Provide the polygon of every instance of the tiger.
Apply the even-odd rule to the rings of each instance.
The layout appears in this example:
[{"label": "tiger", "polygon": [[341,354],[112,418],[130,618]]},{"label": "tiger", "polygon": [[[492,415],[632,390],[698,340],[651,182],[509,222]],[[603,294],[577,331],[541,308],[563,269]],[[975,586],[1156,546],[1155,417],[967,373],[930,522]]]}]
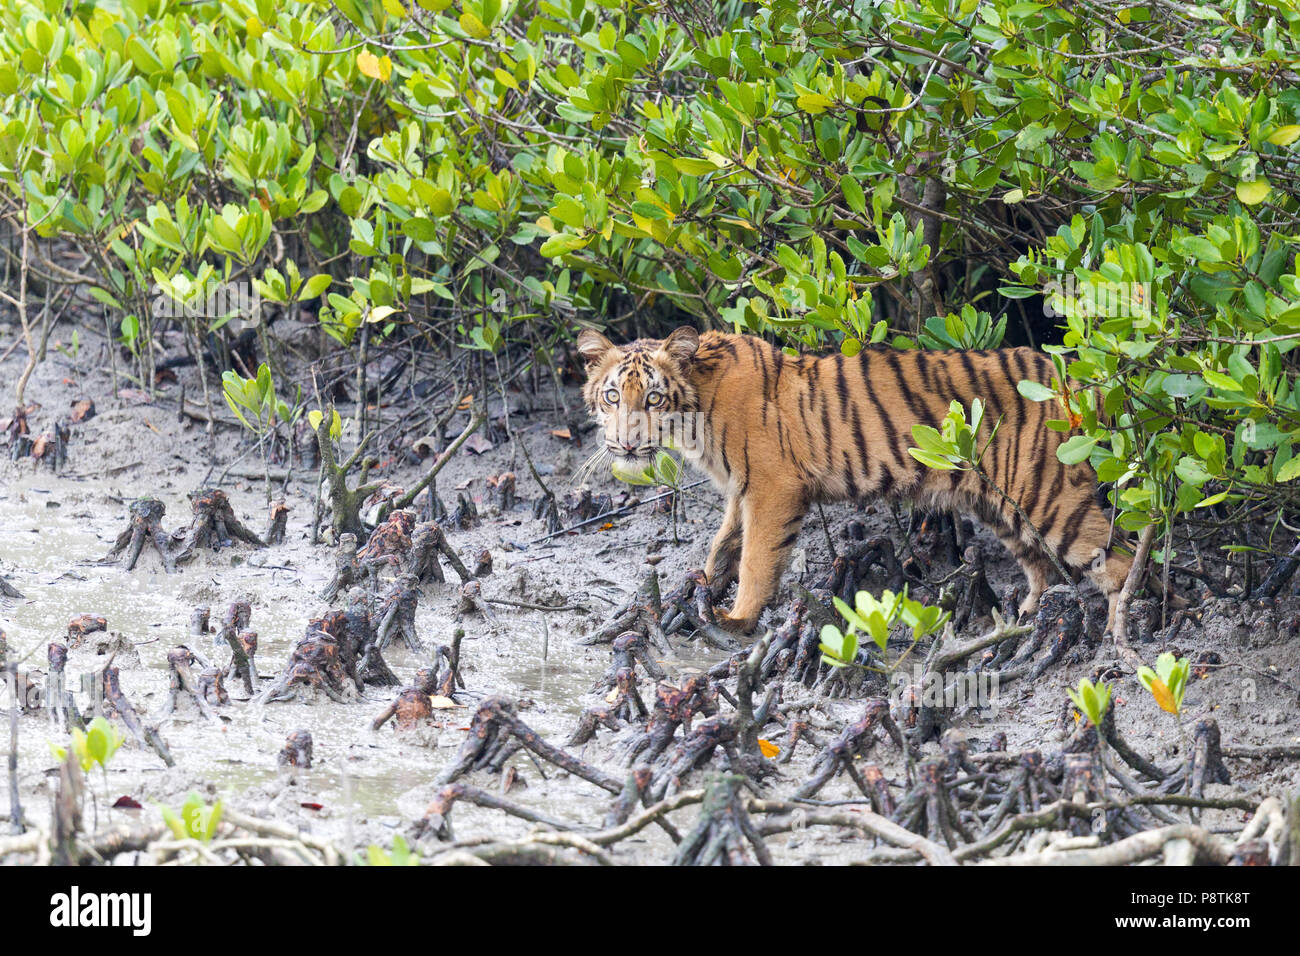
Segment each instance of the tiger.
[{"label": "tiger", "polygon": [[[724,515],[709,552],[703,575],[716,596],[738,581],[731,608],[717,611],[718,624],[734,632],[751,633],[777,589],[807,512],[814,503],[903,501],[970,514],[991,529],[1019,562],[1029,590],[1018,610],[1023,617],[1035,613],[1054,566],[1040,541],[1046,544],[1075,581],[1085,575],[1107,596],[1113,625],[1117,598],[1134,558],[1099,502],[1097,475],[1086,462],[1067,467],[1055,453],[1069,435],[1047,427],[1051,404],[1028,401],[1017,388],[1021,379],[1051,385],[1054,368],[1049,358],[1030,348],[934,351],[868,346],[856,354],[792,355],[758,337],[681,326],[662,339],[641,339],[619,346],[594,329],[582,330],[575,344],[587,368],[582,400],[604,434],[602,450],[620,475],[648,470],[661,447],[678,448],[683,458],[706,473],[725,495]],[[979,464],[994,489],[972,469],[927,468],[908,452],[915,423],[939,428],[954,399],[968,406],[977,397],[986,408],[979,435],[980,447],[993,436]]]}]

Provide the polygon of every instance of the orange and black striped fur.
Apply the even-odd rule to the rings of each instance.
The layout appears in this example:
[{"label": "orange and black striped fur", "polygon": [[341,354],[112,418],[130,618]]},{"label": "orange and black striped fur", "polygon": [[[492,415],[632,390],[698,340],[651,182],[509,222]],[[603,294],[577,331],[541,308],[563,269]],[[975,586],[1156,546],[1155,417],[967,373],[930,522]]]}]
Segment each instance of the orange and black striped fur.
[{"label": "orange and black striped fur", "polygon": [[652,425],[630,434],[618,424],[630,411],[648,415],[650,423],[670,412],[696,418],[702,425],[697,442],[684,454],[712,477],[728,498],[725,514],[704,570],[716,594],[739,577],[734,605],[720,620],[735,630],[750,631],[774,594],[807,510],[813,502],[900,498],[970,513],[992,528],[1022,565],[1030,587],[1020,612],[1034,612],[1053,566],[1015,508],[971,471],[928,469],[909,455],[914,423],[939,427],[953,398],[968,406],[975,397],[987,404],[980,444],[1000,418],[1001,424],[981,463],[989,478],[1013,499],[1071,574],[1089,576],[1110,599],[1111,613],[1133,558],[1112,547],[1112,526],[1098,502],[1096,473],[1086,464],[1065,466],[1055,452],[1068,435],[1047,428],[1053,405],[1028,401],[1016,389],[1022,378],[1050,385],[1053,369],[1048,358],[1028,348],[938,352],[869,348],[854,356],[791,356],[758,338],[681,328],[662,340],[640,340],[618,347],[596,331],[584,331],[577,341],[589,373],[583,396],[594,417],[604,426],[606,449],[627,464],[648,464],[657,444]]}]

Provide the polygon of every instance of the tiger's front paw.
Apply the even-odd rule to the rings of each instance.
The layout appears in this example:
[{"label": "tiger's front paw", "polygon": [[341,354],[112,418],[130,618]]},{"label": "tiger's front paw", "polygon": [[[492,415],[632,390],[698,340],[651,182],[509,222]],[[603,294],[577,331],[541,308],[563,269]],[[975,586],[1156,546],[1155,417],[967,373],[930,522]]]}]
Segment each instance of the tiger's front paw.
[{"label": "tiger's front paw", "polygon": [[718,610],[716,614],[716,620],[718,625],[726,630],[739,635],[746,635],[753,631],[757,624],[757,616],[744,617],[735,615],[732,611]]}]

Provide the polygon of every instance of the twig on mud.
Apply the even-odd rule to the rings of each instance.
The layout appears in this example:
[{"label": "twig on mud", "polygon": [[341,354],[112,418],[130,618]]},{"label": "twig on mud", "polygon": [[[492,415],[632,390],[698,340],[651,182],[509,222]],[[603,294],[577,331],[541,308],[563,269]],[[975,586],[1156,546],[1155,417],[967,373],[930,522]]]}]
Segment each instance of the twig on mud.
[{"label": "twig on mud", "polygon": [[1286,556],[1278,559],[1265,579],[1256,589],[1251,596],[1252,600],[1267,597],[1275,597],[1283,587],[1294,575],[1296,570],[1300,565],[1300,540]]},{"label": "twig on mud", "polygon": [[1126,664],[1135,671],[1143,665],[1140,657],[1132,648],[1128,641],[1129,606],[1133,596],[1144,573],[1156,532],[1156,525],[1149,525],[1142,531],[1132,565],[1117,597],[1113,625],[1113,638],[1117,652]]},{"label": "twig on mud", "polygon": [[[653,503],[675,495],[677,490],[671,490],[645,499],[640,499],[620,507],[595,516],[529,541],[529,546],[537,544],[579,529],[599,521],[605,521],[611,518],[619,516],[645,504]],[[680,491],[687,491],[707,482],[709,478],[704,478],[683,487]]]},{"label": "twig on mud", "polygon": [[[576,834],[560,832],[540,832],[513,843],[489,842],[451,847],[431,859],[431,865],[540,865],[545,866],[568,865],[587,862],[586,856],[602,865],[614,865],[609,856]],[[561,853],[562,848],[575,850],[583,855],[575,856]]]},{"label": "twig on mud", "polygon": [[[22,834],[24,829],[24,819],[18,781],[19,704],[17,663],[7,665],[0,674],[9,684],[10,695],[9,750],[7,761],[9,785],[10,825],[11,833],[18,835]],[[2,643],[2,632],[0,632],[0,643]]]},{"label": "twig on mud", "polygon": [[983,636],[958,647],[944,647],[944,642],[952,638],[951,629],[946,630],[941,641],[936,642],[926,663],[926,672],[941,673],[964,661],[973,654],[1009,639],[1023,636],[1032,632],[1034,628],[1028,625],[1018,625],[1011,621],[1005,621],[994,611],[994,629]]},{"label": "twig on mud", "polygon": [[145,726],[132,705],[121,689],[118,668],[106,665],[101,675],[102,686],[105,702],[111,706],[119,718],[140,745],[149,747],[159,756],[167,767],[175,767],[175,761],[168,747],[156,727]]},{"label": "twig on mud", "polygon": [[805,825],[823,825],[849,827],[867,833],[895,846],[916,851],[933,866],[957,866],[957,860],[948,849],[920,835],[907,830],[885,817],[863,807],[851,813],[810,808],[804,805],[771,800],[748,799],[745,808],[751,813],[781,814],[775,818],[758,825],[759,832],[764,835],[784,832]]},{"label": "twig on mud", "polygon": [[681,791],[648,807],[619,825],[598,832],[585,834],[587,840],[595,844],[605,846],[613,844],[633,835],[651,824],[662,823],[666,815],[682,807],[702,802],[706,791],[702,788]]},{"label": "twig on mud", "polygon": [[1142,832],[1108,845],[1094,848],[1062,850],[1049,850],[987,860],[983,865],[1012,866],[1037,865],[1072,866],[1121,866],[1139,862],[1162,853],[1167,844],[1175,840],[1188,840],[1207,861],[1225,866],[1232,857],[1232,848],[1226,841],[1202,827],[1181,823]]},{"label": "twig on mud", "polygon": [[1246,746],[1235,747],[1229,746],[1223,746],[1220,751],[1224,757],[1243,759],[1300,759],[1300,745],[1267,745],[1258,747]]},{"label": "twig on mud", "polygon": [[295,841],[321,854],[326,865],[331,866],[339,865],[341,859],[337,849],[329,842],[315,837],[287,824],[246,815],[228,807],[224,807],[222,817],[222,822],[257,835],[280,840]]},{"label": "twig on mud", "polygon": [[394,503],[394,507],[400,509],[409,508],[419,494],[431,483],[464,443],[486,420],[486,412],[479,408],[473,415],[465,428],[438,457],[434,463],[414,487],[403,495]]},{"label": "twig on mud", "polygon": [[482,598],[486,603],[506,606],[529,610],[557,612],[576,611],[589,611],[588,607],[580,604],[570,605],[559,605],[555,606],[522,602],[496,598]]},{"label": "twig on mud", "polygon": [[553,819],[476,787],[461,783],[453,783],[443,787],[438,791],[421,820],[417,821],[411,829],[411,837],[416,840],[430,834],[445,842],[451,842],[453,838],[450,815],[453,805],[459,801],[466,801],[487,809],[495,809],[529,822],[559,830],[568,830],[570,825]]}]

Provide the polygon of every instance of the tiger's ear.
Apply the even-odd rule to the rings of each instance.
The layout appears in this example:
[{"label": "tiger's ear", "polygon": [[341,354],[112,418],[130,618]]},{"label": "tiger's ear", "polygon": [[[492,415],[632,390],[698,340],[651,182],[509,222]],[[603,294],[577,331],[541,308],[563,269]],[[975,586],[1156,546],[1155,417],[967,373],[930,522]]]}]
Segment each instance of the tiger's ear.
[{"label": "tiger's ear", "polygon": [[615,347],[607,338],[595,330],[585,329],[579,335],[577,339],[577,348],[589,367],[598,364],[605,355]]},{"label": "tiger's ear", "polygon": [[699,334],[695,328],[688,326],[681,326],[674,330],[660,345],[659,352],[672,358],[682,364],[689,362],[694,356],[699,346]]}]

